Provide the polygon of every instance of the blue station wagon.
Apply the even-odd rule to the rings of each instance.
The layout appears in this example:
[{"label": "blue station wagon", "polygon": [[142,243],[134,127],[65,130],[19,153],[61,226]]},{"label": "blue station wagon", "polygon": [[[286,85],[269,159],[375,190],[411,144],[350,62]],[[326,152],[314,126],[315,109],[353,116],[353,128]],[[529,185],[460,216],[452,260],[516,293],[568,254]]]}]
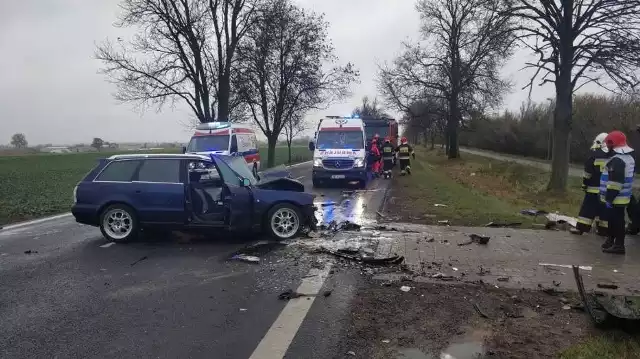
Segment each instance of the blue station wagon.
[{"label": "blue station wagon", "polygon": [[99,227],[103,235],[111,241],[124,242],[132,240],[145,230],[155,231],[217,229],[248,232],[266,232],[278,239],[290,239],[306,228],[315,229],[317,221],[315,217],[314,195],[304,192],[304,186],[298,181],[284,177],[268,177],[258,180],[247,167],[243,157],[221,156],[208,156],[192,154],[137,154],[133,155],[116,155],[103,160],[75,187],[72,213],[78,223]]}]

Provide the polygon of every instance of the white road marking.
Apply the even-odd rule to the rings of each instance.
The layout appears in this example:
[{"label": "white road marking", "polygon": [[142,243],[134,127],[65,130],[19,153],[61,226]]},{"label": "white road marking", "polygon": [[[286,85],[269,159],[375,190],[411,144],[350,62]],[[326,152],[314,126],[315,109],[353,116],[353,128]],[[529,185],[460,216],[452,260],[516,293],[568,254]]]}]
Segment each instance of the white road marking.
[{"label": "white road marking", "polygon": [[300,327],[305,317],[315,300],[315,295],[318,294],[330,272],[333,263],[326,263],[325,268],[321,269],[312,268],[309,273],[302,281],[296,292],[305,294],[314,295],[309,297],[302,297],[289,300],[287,304],[265,335],[252,354],[249,359],[282,359],[285,355],[292,341]]},{"label": "white road marking", "polygon": [[3,227],[2,230],[7,230],[19,228],[34,225],[45,222],[49,221],[68,217],[72,215],[71,213],[65,213],[63,214],[57,215],[49,217],[42,218],[30,221],[15,224],[6,226]]},{"label": "white road marking", "polygon": [[113,242],[110,242],[108,243],[107,243],[103,245],[99,246],[102,248],[108,248],[113,245],[117,243]]},{"label": "white road marking", "polygon": [[[562,264],[541,263],[539,263],[540,266],[559,267],[572,269],[572,265]],[[579,266],[579,269],[584,270],[590,271],[592,270],[592,266]]]}]

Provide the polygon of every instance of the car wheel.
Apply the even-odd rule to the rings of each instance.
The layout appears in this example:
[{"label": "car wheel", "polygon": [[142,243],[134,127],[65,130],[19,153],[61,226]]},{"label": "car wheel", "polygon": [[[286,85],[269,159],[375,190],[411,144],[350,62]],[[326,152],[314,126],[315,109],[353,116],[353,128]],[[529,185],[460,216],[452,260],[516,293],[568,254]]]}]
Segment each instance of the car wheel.
[{"label": "car wheel", "polygon": [[135,211],[129,206],[122,204],[109,205],[101,214],[100,219],[100,229],[104,237],[110,241],[122,243],[134,240],[139,235],[139,228]]},{"label": "car wheel", "polygon": [[271,236],[281,240],[291,239],[291,238],[295,237],[302,228],[302,217],[299,208],[291,204],[283,203],[275,206],[268,212],[267,219],[267,228]]}]

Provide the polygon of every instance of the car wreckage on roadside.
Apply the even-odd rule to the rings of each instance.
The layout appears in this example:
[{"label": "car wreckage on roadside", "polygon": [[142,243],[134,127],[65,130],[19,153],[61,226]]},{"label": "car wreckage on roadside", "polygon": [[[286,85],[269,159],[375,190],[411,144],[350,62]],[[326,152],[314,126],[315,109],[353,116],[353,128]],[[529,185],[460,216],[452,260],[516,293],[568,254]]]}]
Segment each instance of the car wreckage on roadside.
[{"label": "car wreckage on roadside", "polygon": [[291,177],[286,168],[265,173],[259,181],[248,168],[242,157],[215,155],[208,156],[193,154],[134,154],[130,155],[115,155],[103,160],[74,188],[74,202],[72,213],[78,223],[99,227],[105,238],[117,242],[125,242],[133,240],[142,232],[207,230],[218,229],[240,232],[266,232],[275,238],[283,240],[291,238],[307,228],[315,230],[317,222],[315,216],[314,195],[304,192],[304,185]]}]

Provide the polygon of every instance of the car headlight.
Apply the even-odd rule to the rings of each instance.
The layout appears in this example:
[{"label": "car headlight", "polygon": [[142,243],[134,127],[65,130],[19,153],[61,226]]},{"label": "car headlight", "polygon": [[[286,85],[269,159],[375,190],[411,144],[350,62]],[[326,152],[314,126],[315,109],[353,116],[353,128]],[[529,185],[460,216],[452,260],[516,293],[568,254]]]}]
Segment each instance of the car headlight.
[{"label": "car headlight", "polygon": [[356,158],[358,159],[355,159],[354,163],[354,167],[364,167],[364,159],[360,158]]},{"label": "car headlight", "polygon": [[320,158],[315,158],[314,161],[313,166],[316,167],[321,167],[323,166],[322,161],[322,159]]}]

